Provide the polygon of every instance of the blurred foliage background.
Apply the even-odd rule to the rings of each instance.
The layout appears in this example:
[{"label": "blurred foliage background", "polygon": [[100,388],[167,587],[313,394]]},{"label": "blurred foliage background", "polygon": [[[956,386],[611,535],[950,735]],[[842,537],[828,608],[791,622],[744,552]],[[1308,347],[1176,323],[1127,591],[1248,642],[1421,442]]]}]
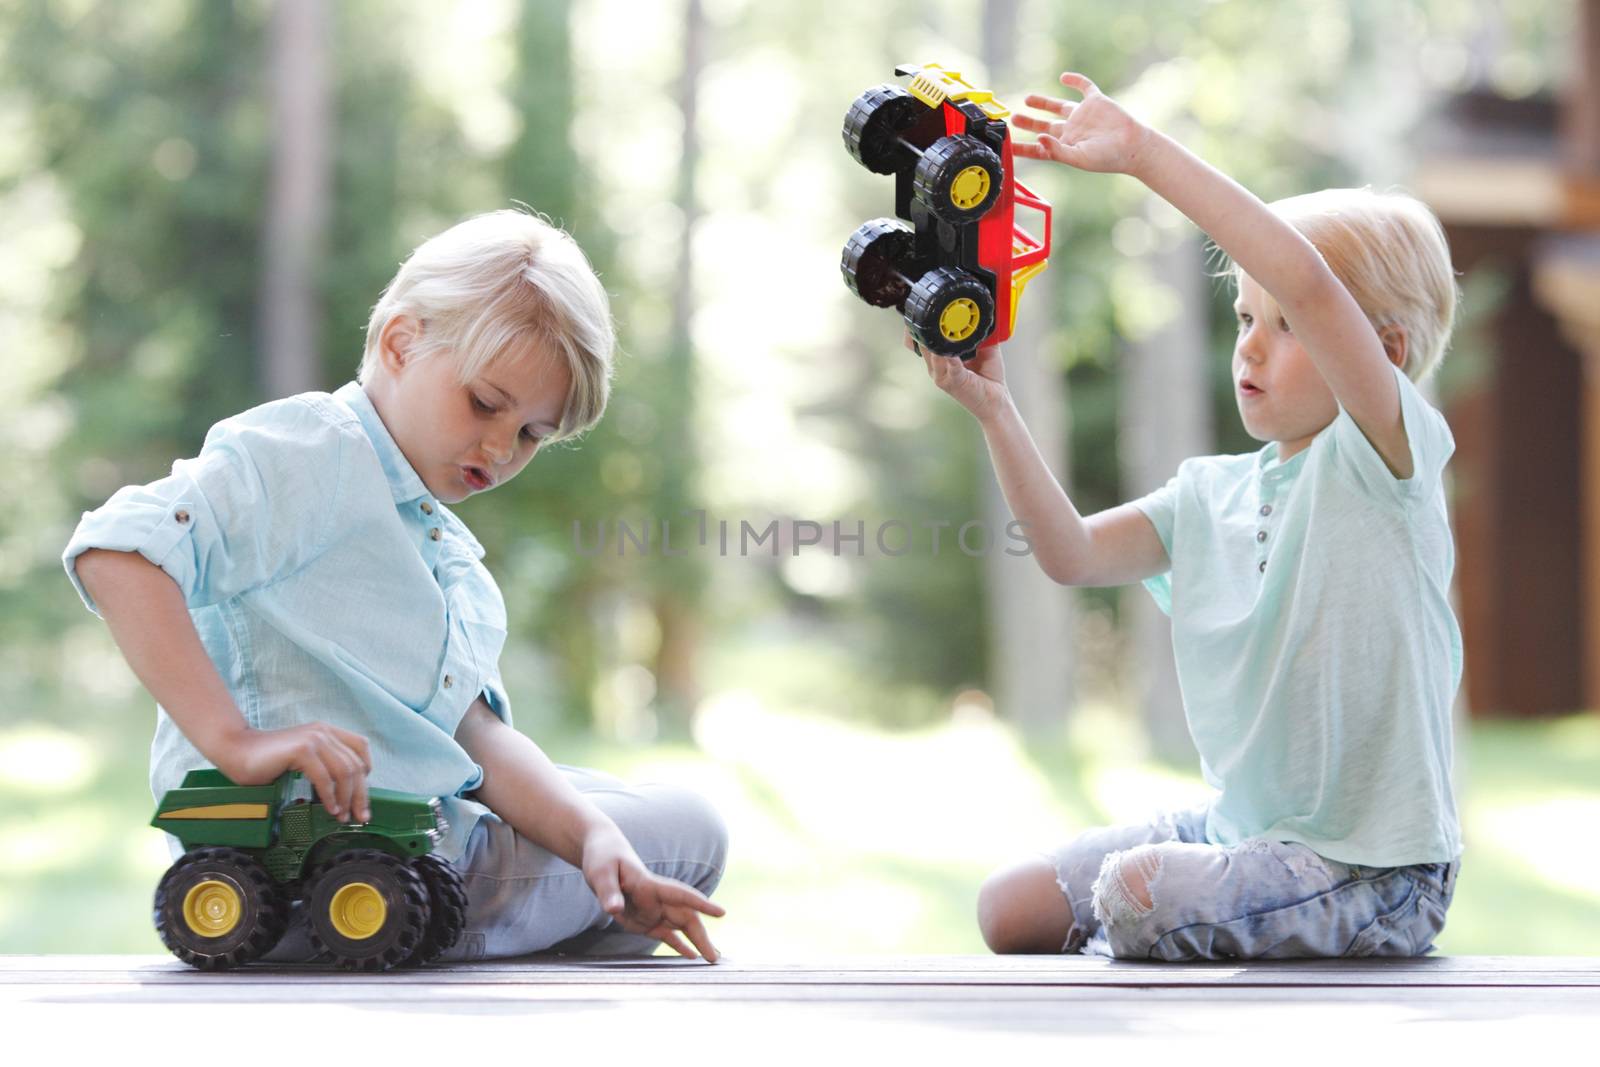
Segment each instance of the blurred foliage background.
[{"label": "blurred foliage background", "polygon": [[[1027,680],[993,636],[1030,609],[999,595],[994,561],[951,548],[955,528],[992,513],[992,481],[978,430],[901,347],[897,318],[854,302],[838,278],[839,247],[859,221],[891,211],[889,183],[856,167],[839,141],[849,101],[908,59],[942,61],[1012,103],[1077,68],[1269,200],[1324,185],[1404,182],[1412,131],[1442,94],[1483,85],[1512,98],[1551,92],[1563,79],[1571,6],[1561,0],[978,2],[937,0],[759,5],[749,0],[484,0],[472,3],[16,0],[0,7],[0,343],[6,401],[0,429],[0,607],[0,952],[158,951],[147,902],[165,859],[144,786],[154,707],[62,575],[58,556],[80,512],[194,454],[213,421],[264,400],[353,378],[369,307],[411,247],[466,215],[519,202],[552,218],[582,243],[611,291],[622,344],[615,399],[602,425],[579,444],[545,454],[514,484],[459,509],[486,546],[513,622],[504,666],[518,725],[561,761],[694,784],[723,806],[735,835],[720,942],[735,953],[981,951],[971,901],[987,869],[1081,828],[1204,796],[1193,759],[1159,741],[1139,707],[1144,657],[1129,624],[1133,590],[1050,591],[1069,607],[1059,700],[1027,708],[1003,696]],[[1076,503],[1086,515],[1153,487],[1129,485],[1122,359],[1173,302],[1151,263],[1195,234],[1132,182],[1050,168],[1023,173],[1057,208],[1051,269],[1031,288],[1022,316],[1041,325],[1022,353],[1060,392],[1043,412]],[[1534,723],[1462,722],[1457,757],[1469,849],[1443,952],[1600,953],[1600,872],[1573,847],[1600,815],[1600,728],[1593,714]],[[700,511],[715,523],[865,522],[869,552],[818,546],[767,554],[577,552],[574,531],[671,523],[681,545]],[[1250,451],[1227,388],[1231,293],[1212,284],[1192,322],[1212,430],[1196,451]],[[891,518],[917,529],[948,521],[944,547],[872,554],[872,531]],[[275,181],[309,165],[312,203],[286,202]]]}]

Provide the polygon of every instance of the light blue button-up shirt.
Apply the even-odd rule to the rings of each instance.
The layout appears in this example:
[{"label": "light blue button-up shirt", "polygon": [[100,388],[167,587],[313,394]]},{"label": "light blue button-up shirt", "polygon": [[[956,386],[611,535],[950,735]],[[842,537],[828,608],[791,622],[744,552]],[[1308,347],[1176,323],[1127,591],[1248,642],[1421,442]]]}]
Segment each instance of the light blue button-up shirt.
[{"label": "light blue button-up shirt", "polygon": [[1275,442],[1253,454],[1187,459],[1167,486],[1133,503],[1150,518],[1169,554],[1172,570],[1145,583],[1170,618],[1184,707],[1206,781],[1216,788],[1207,823],[1208,841],[1231,846],[1252,838],[1302,842],[1328,858],[1361,865],[1392,866],[1451,861],[1462,849],[1451,777],[1453,754],[1450,709],[1462,672],[1461,636],[1448,597],[1454,554],[1441,475],[1455,444],[1445,421],[1398,369],[1394,369],[1414,468],[1411,477],[1397,480],[1346,410],[1290,460],[1280,463]]},{"label": "light blue button-up shirt", "polygon": [[[213,426],[197,458],[175,462],[170,476],[145,486],[128,486],[82,518],[63,555],[67,572],[91,611],[97,609],[76,575],[75,557],[92,548],[138,552],[168,574],[181,589],[202,642],[250,726],[267,730],[321,720],[361,734],[371,743],[370,785],[441,798],[449,826],[440,852],[457,860],[484,807],[461,796],[481,785],[482,770],[453,739],[457,726],[477,695],[508,723],[511,719],[497,664],[507,634],[504,602],[471,532],[426,489],[358,384],[350,382],[333,394],[309,393],[262,405]],[[149,781],[157,799],[206,761],[159,707]]]}]

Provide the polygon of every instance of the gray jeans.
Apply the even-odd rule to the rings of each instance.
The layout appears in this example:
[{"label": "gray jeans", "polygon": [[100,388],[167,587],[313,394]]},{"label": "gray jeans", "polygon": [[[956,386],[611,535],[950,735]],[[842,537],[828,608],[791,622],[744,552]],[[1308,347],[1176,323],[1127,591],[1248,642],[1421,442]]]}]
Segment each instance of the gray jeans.
[{"label": "gray jeans", "polygon": [[[515,956],[544,951],[591,955],[644,955],[653,952],[660,942],[621,930],[606,916],[579,870],[525,838],[491,813],[476,823],[459,867],[469,900],[465,929],[458,943],[442,957],[443,962]],[[603,772],[561,765],[570,782],[616,823],[650,871],[686,883],[709,896],[720,882],[726,863],[727,833],[720,816],[699,795],[676,786],[660,784],[631,785]],[[265,961],[298,962],[312,958],[303,910],[297,906],[287,933]]]}]

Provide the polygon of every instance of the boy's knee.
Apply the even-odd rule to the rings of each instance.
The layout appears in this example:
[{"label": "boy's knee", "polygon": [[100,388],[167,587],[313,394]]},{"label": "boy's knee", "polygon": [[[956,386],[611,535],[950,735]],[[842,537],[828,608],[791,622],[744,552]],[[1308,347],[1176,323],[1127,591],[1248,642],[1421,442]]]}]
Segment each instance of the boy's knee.
[{"label": "boy's knee", "polygon": [[719,883],[726,866],[729,837],[726,823],[719,811],[697,791],[681,787],[671,787],[670,817],[678,828],[680,839],[686,843],[687,858],[705,868],[703,876],[689,883],[708,895]]},{"label": "boy's knee", "polygon": [[709,894],[718,886],[726,867],[729,837],[727,826],[719,812],[705,798],[692,789],[665,783],[643,783],[625,788],[592,790],[586,794],[617,824],[644,862],[657,871]]},{"label": "boy's knee", "polygon": [[1156,908],[1155,887],[1162,865],[1160,851],[1156,846],[1146,845],[1129,850],[1111,853],[1106,856],[1092,890],[1092,901],[1095,918],[1110,931],[1139,922]]},{"label": "boy's knee", "polygon": [[1072,912],[1058,884],[1055,868],[1046,858],[1035,856],[994,872],[980,887],[977,906],[979,928],[987,946],[997,954],[1061,952],[1073,923]]},{"label": "boy's knee", "polygon": [[723,816],[708,800],[696,793],[691,793],[705,843],[706,861],[714,872],[708,876],[708,887],[701,891],[709,893],[719,883],[726,867],[729,839],[729,832]]}]

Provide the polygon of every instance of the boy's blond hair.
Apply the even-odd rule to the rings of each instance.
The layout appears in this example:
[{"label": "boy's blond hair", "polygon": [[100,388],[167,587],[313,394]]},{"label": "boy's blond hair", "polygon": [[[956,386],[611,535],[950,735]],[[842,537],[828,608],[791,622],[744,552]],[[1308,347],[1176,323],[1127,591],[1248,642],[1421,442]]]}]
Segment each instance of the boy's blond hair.
[{"label": "boy's blond hair", "polygon": [[564,358],[571,374],[572,385],[554,441],[578,435],[599,421],[609,396],[615,341],[607,294],[582,251],[569,235],[538,216],[507,208],[472,217],[424,242],[404,261],[371,312],[358,380],[365,382],[378,365],[379,338],[385,325],[397,315],[407,314],[423,324],[414,355],[420,359],[447,352],[456,361],[458,377],[464,384],[501,356],[531,341]]},{"label": "boy's blond hair", "polygon": [[[1316,247],[1331,270],[1347,288],[1376,330],[1395,325],[1403,329],[1408,343],[1402,371],[1414,381],[1421,381],[1435,369],[1446,351],[1454,320],[1458,292],[1444,229],[1432,211],[1417,199],[1400,192],[1377,193],[1366,187],[1328,189],[1275,201],[1268,207],[1295,228]],[[1239,268],[1230,262],[1228,270],[1237,285]]]}]

